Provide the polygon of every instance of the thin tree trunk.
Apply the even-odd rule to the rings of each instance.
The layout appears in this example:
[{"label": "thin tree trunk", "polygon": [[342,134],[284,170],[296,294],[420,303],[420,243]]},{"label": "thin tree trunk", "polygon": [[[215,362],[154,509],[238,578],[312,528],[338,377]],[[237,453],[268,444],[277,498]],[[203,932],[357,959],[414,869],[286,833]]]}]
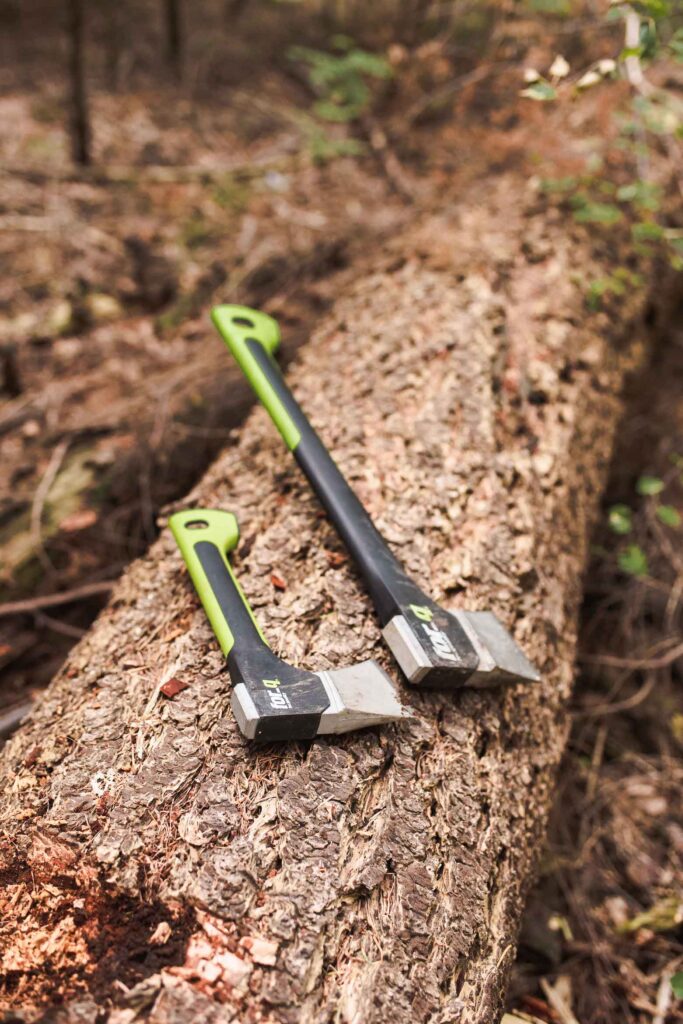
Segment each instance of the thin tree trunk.
[{"label": "thin tree trunk", "polygon": [[178,80],[182,79],[183,61],[183,45],[180,4],[182,0],[164,0],[164,12],[165,20],[167,64],[172,75]]},{"label": "thin tree trunk", "polygon": [[113,92],[117,92],[121,84],[121,66],[124,32],[123,27],[126,22],[126,10],[123,0],[117,0],[113,3],[106,0],[107,36],[105,42],[106,76],[109,89]]},{"label": "thin tree trunk", "polygon": [[91,132],[85,76],[84,45],[84,0],[67,0],[67,26],[69,46],[68,66],[70,87],[70,126],[72,157],[75,163],[88,166],[91,162]]},{"label": "thin tree trunk", "polygon": [[[256,747],[242,740],[229,709],[229,685],[224,663],[168,531],[125,575],[104,612],[0,760],[8,903],[0,966],[10,978],[7,1006],[64,1003],[59,1021],[89,1020],[166,1022],[259,1020],[280,1024],[493,1024],[500,1012],[525,894],[536,867],[566,730],[581,574],[620,407],[617,395],[641,345],[644,294],[620,300],[619,316],[589,314],[573,269],[580,265],[586,280],[604,273],[588,239],[525,207],[526,185],[506,180],[481,183],[450,219],[432,218],[367,261],[356,284],[335,303],[288,379],[364,502],[411,574],[448,607],[494,608],[544,675],[541,684],[449,694],[403,691],[417,713],[413,724],[301,743]],[[262,409],[256,411],[186,502],[234,510],[242,526],[237,572],[273,647],[287,660],[319,669],[375,656],[395,675],[366,594],[312,494]],[[168,699],[159,687],[174,677],[185,687]]]},{"label": "thin tree trunk", "polygon": [[242,16],[246,9],[249,3],[249,0],[226,0],[224,7],[224,15],[226,23],[228,27]]}]

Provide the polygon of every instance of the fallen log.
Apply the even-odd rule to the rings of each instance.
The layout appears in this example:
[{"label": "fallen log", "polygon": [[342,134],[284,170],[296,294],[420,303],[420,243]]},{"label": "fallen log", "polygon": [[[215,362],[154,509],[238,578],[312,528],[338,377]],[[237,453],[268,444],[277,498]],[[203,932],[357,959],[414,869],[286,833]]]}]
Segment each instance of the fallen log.
[{"label": "fallen log", "polygon": [[[168,531],[123,577],[106,608],[2,756],[5,879],[2,965],[5,1005],[29,1021],[59,1003],[59,1020],[325,1022],[348,1024],[494,1022],[500,1012],[524,898],[536,865],[566,733],[581,572],[618,417],[623,376],[643,355],[644,292],[622,299],[618,315],[588,314],[577,268],[589,279],[600,273],[600,244],[530,202],[524,185],[507,179],[477,188],[450,217],[434,217],[388,246],[322,322],[288,376],[294,391],[409,573],[443,604],[495,610],[543,674],[541,684],[451,695],[408,692],[417,720],[397,727],[258,749],[241,739],[229,710],[229,688],[223,662]],[[394,673],[364,592],[331,528],[263,411],[258,409],[190,496],[189,501],[233,510],[243,526],[235,568],[274,650],[291,663],[321,669],[373,657]]]}]

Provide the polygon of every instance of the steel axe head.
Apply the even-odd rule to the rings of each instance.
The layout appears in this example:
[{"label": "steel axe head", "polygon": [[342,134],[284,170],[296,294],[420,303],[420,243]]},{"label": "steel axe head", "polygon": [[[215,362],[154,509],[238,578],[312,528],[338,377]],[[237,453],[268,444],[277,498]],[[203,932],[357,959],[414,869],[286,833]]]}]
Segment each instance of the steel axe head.
[{"label": "steel axe head", "polygon": [[470,687],[484,687],[519,681],[532,682],[540,680],[540,675],[521,650],[505,627],[494,613],[486,611],[469,612],[460,610],[449,613],[423,594],[419,600],[401,607],[401,613],[393,616],[382,630],[384,638],[405,675],[411,683],[431,688]]},{"label": "steel axe head", "polygon": [[257,670],[250,679],[240,681],[233,688],[231,705],[240,729],[247,738],[267,740],[284,739],[300,736],[310,705],[308,697],[312,687],[322,687],[329,706],[321,714],[313,715],[314,730],[309,735],[338,734],[413,717],[412,712],[401,704],[393,681],[372,659],[345,668],[312,672],[295,668],[281,661],[275,674],[271,663],[268,670],[269,678],[263,678],[263,673]]}]

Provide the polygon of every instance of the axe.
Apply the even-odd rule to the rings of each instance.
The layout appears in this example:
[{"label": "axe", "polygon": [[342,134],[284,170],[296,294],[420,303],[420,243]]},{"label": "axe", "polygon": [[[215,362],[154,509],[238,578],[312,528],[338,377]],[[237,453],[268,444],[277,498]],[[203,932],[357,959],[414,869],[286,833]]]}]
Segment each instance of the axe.
[{"label": "axe", "polygon": [[285,383],[274,358],[280,339],[278,323],[267,314],[237,305],[219,305],[212,310],[213,322],[309,481],[357,565],[376,608],[385,641],[410,683],[432,688],[457,688],[463,686],[487,686],[507,682],[538,681],[539,675],[499,619],[491,611],[447,611],[425,594],[409,577],[384,540]]},{"label": "axe", "polygon": [[227,558],[227,553],[236,547],[239,537],[237,518],[225,510],[190,509],[171,515],[169,524],[204,608],[227,661],[233,686],[231,705],[240,729],[247,738],[262,741],[311,738],[321,734],[340,733],[411,717],[411,712],[400,704],[393,682],[373,659],[345,668],[315,672],[291,666],[276,656],[268,646]]}]

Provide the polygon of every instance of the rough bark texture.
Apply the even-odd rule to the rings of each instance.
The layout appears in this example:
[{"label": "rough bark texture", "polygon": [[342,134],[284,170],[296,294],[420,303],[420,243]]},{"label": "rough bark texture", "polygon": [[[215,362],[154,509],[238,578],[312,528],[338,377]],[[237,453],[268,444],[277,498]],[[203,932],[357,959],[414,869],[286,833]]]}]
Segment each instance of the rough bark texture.
[{"label": "rough bark texture", "polygon": [[[418,715],[413,725],[258,750],[241,739],[229,710],[229,686],[221,656],[168,533],[126,573],[108,606],[3,757],[8,897],[16,920],[7,930],[3,963],[11,1005],[66,1000],[60,1019],[90,1020],[113,999],[109,1020],[187,1021],[343,1022],[347,1024],[494,1022],[500,1009],[526,887],[535,868],[566,730],[581,569],[619,408],[618,394],[625,371],[637,355],[642,296],[623,303],[618,318],[587,314],[577,268],[589,279],[600,273],[589,239],[569,235],[557,216],[529,208],[524,189],[506,180],[469,198],[449,220],[433,218],[392,245],[327,315],[288,377],[298,397],[396,552],[416,579],[449,607],[494,608],[544,674],[540,685],[450,696],[403,691]],[[273,646],[287,660],[310,667],[334,666],[373,656],[394,673],[365,593],[315,500],[262,410],[257,409],[190,498],[235,511],[243,528],[236,570]],[[158,690],[171,677],[188,685],[171,700]]]}]

